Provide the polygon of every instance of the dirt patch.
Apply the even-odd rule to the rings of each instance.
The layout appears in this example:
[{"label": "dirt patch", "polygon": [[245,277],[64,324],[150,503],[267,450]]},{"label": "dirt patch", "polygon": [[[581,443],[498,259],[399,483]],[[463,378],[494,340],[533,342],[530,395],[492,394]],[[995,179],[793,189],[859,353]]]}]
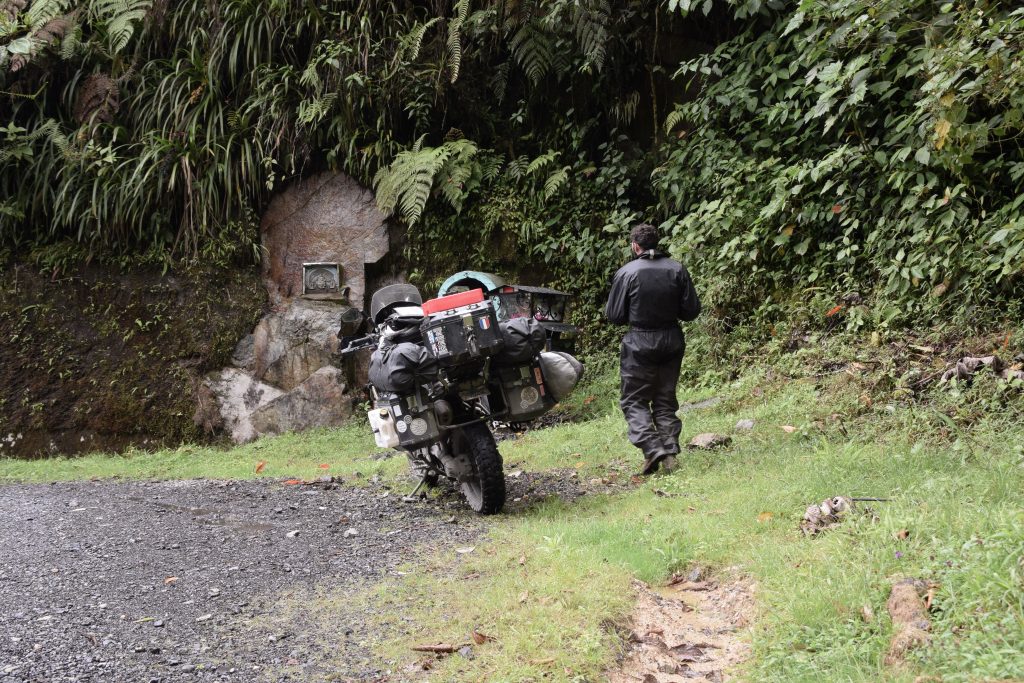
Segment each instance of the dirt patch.
[{"label": "dirt patch", "polygon": [[754,583],[748,579],[733,578],[722,581],[700,580],[699,572],[692,580],[683,580],[665,587],[653,588],[640,582],[634,584],[637,595],[637,602],[631,618],[630,648],[619,668],[606,674],[608,683],[662,683],[695,682],[718,683],[729,680],[737,665],[749,656],[750,648],[745,635],[754,613]]},{"label": "dirt patch", "polygon": [[929,632],[931,627],[926,605],[920,594],[928,587],[922,582],[911,579],[897,581],[893,586],[886,606],[893,624],[893,633],[885,660],[887,666],[896,666],[901,665],[908,651],[928,642],[931,637]]}]

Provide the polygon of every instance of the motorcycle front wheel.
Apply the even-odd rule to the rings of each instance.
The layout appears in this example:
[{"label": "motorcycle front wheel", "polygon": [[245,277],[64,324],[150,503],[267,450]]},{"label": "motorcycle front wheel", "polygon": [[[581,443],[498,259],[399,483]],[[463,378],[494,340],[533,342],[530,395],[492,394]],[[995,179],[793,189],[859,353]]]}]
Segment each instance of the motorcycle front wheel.
[{"label": "motorcycle front wheel", "polygon": [[453,431],[451,436],[455,452],[468,453],[474,470],[471,476],[460,482],[460,488],[471,509],[481,514],[496,514],[502,510],[506,497],[506,493],[502,459],[489,427],[483,423],[476,423]]}]

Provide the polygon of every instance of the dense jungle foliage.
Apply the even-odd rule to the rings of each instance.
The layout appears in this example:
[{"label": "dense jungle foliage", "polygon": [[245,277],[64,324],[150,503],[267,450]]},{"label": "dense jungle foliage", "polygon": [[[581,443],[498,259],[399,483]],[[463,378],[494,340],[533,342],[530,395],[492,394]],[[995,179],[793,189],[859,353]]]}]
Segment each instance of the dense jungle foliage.
[{"label": "dense jungle foliage", "polygon": [[325,0],[319,4],[294,0],[0,0],[0,243],[10,250],[35,249],[37,262],[56,269],[74,257],[110,250],[194,258],[228,243],[253,244],[259,212],[288,179],[325,168],[342,170],[377,188],[379,203],[409,225],[408,253],[414,277],[426,283],[451,264],[540,271],[596,305],[610,273],[624,260],[627,226],[643,217],[664,227],[667,247],[690,266],[719,319],[730,323],[795,299],[818,301],[851,327],[884,328],[923,315],[974,319],[1018,297],[1024,289],[1024,52],[1024,11],[1008,0],[944,3],[927,0]]}]

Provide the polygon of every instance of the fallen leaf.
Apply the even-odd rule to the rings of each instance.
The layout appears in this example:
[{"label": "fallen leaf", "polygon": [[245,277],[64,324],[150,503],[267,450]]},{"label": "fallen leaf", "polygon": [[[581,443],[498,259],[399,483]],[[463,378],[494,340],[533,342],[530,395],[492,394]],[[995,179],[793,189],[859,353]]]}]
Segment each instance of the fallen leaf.
[{"label": "fallen leaf", "polygon": [[759,513],[757,517],[757,522],[762,523],[767,522],[774,518],[774,514],[769,511],[764,511]]},{"label": "fallen leaf", "polygon": [[932,604],[938,587],[933,585],[929,587],[926,595],[925,602],[926,609],[931,610]]},{"label": "fallen leaf", "polygon": [[844,308],[844,304],[838,304],[832,308],[826,313],[826,317],[832,317],[838,313]]},{"label": "fallen leaf", "polygon": [[473,642],[478,645],[482,645],[489,641],[495,640],[493,637],[473,629],[471,635]]},{"label": "fallen leaf", "polygon": [[524,605],[527,601],[529,597],[529,595],[528,591],[523,591],[519,596],[519,603]]},{"label": "fallen leaf", "polygon": [[546,658],[542,659],[530,660],[529,663],[534,666],[542,666],[551,664],[556,660],[553,658]]},{"label": "fallen leaf", "polygon": [[459,554],[467,554],[473,552],[475,549],[475,547],[461,547],[455,549],[455,552]]},{"label": "fallen leaf", "polygon": [[596,396],[592,395],[588,395],[590,396],[585,397],[583,401],[583,405],[588,405],[592,403],[596,400]]},{"label": "fallen leaf", "polygon": [[322,463],[317,466],[321,469],[325,469],[323,470],[329,469],[330,465],[326,463]]},{"label": "fallen leaf", "polygon": [[265,461],[259,461],[255,467],[255,473],[261,473],[265,467],[266,463]]},{"label": "fallen leaf", "polygon": [[302,483],[302,480],[298,479],[288,479],[283,482],[284,485],[297,485]]},{"label": "fallen leaf", "polygon": [[164,584],[166,585],[170,585],[175,583],[178,579],[178,577],[174,576],[169,576],[164,579]]},{"label": "fallen leaf", "polygon": [[585,462],[583,461],[578,461],[575,465],[576,468],[579,469],[585,466]]},{"label": "fallen leaf", "polygon": [[834,214],[839,214],[843,210],[843,206],[840,204],[834,204],[832,208],[833,215]]},{"label": "fallen leaf", "polygon": [[526,564],[526,556],[524,555],[519,557],[518,564],[522,566]]},{"label": "fallen leaf", "polygon": [[910,533],[907,529],[901,529],[894,533],[894,538],[898,540],[904,540],[909,537]]},{"label": "fallen leaf", "polygon": [[784,432],[789,433],[793,433],[796,431],[796,427],[789,425],[782,425],[781,428]]}]

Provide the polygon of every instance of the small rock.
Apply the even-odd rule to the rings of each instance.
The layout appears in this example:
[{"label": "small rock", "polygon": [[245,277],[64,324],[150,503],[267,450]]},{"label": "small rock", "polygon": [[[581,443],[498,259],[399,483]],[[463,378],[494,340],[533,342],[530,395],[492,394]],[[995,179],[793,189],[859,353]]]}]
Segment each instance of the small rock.
[{"label": "small rock", "polygon": [[153,622],[153,627],[156,628],[161,628],[164,626],[164,622],[161,620],[157,620]]},{"label": "small rock", "polygon": [[354,528],[350,528],[345,531],[343,535],[346,537],[353,537],[358,535],[358,530]]},{"label": "small rock", "polygon": [[275,514],[279,514],[283,513],[283,508],[279,507],[275,507],[273,510],[273,511]]},{"label": "small rock", "polygon": [[212,614],[206,614],[196,618],[197,623],[198,622],[204,622],[209,620],[212,618]]},{"label": "small rock", "polygon": [[695,436],[689,443],[688,447],[698,449],[712,449],[726,446],[731,443],[731,437],[724,435],[713,433],[702,433]]},{"label": "small rock", "polygon": [[751,419],[741,419],[736,423],[735,428],[738,431],[749,431],[753,429],[755,424],[755,421]]},{"label": "small rock", "polygon": [[[298,536],[300,532],[298,531],[300,530],[293,530],[291,531],[290,531],[286,534],[288,538],[294,538]],[[346,534],[347,536],[347,531]]]}]

